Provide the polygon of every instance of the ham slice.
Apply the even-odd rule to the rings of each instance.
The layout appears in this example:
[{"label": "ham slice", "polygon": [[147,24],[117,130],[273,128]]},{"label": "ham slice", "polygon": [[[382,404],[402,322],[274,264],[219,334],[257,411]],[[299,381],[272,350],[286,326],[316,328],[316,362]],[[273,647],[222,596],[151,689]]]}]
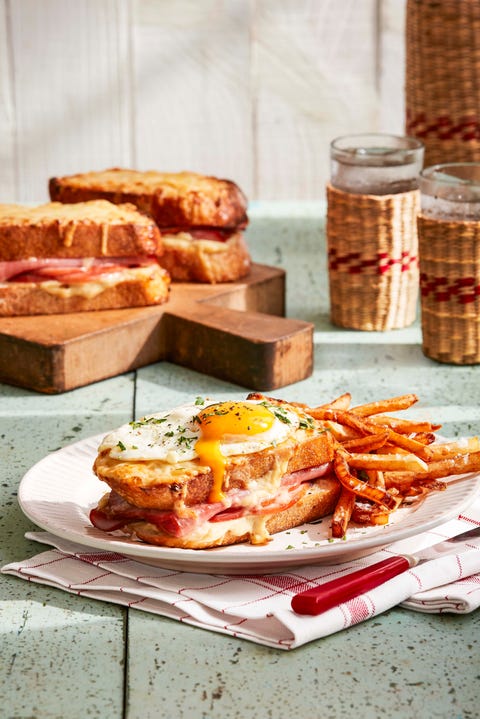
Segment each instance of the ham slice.
[{"label": "ham slice", "polygon": [[14,281],[19,282],[41,282],[53,279],[63,283],[80,282],[86,282],[104,273],[118,271],[127,267],[134,267],[143,266],[153,263],[158,264],[157,259],[153,257],[137,256],[139,257],[91,258],[31,258],[23,260],[0,262],[0,282]]},{"label": "ham slice", "polygon": [[[248,490],[234,490],[228,493],[223,502],[206,503],[188,507],[188,516],[183,517],[171,510],[159,510],[148,508],[140,508],[130,504],[113,491],[111,491],[106,505],[100,509],[91,509],[90,520],[94,526],[104,531],[113,531],[135,521],[146,521],[155,525],[159,530],[176,537],[184,537],[201,524],[208,521],[216,522],[239,518],[247,514],[263,514],[281,511],[299,500],[303,493],[302,485],[326,475],[331,469],[331,462],[319,466],[300,470],[283,476],[278,500],[274,497],[257,507],[244,506],[241,500],[250,494]],[[288,497],[285,496],[285,488],[288,488]]]}]

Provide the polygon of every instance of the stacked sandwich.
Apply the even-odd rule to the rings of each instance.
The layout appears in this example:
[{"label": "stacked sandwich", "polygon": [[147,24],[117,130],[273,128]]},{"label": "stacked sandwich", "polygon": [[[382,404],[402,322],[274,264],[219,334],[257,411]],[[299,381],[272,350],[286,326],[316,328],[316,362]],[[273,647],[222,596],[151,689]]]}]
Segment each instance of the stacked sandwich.
[{"label": "stacked sandwich", "polygon": [[340,494],[340,484],[330,471],[335,449],[331,434],[297,405],[253,394],[244,401],[214,402],[198,397],[194,403],[147,416],[118,428],[103,439],[94,463],[94,473],[111,489],[90,512],[90,519],[98,529],[109,532],[119,530],[135,539],[161,546],[196,549],[228,545],[246,541],[256,544],[266,544],[272,534],[323,517],[333,511]]},{"label": "stacked sandwich", "polygon": [[162,233],[163,252],[161,258],[162,266],[167,269],[173,281],[180,281],[212,283],[233,281],[245,276],[250,270],[250,256],[242,233],[248,222],[246,197],[234,182],[189,172],[167,173],[118,169],[110,170],[52,178],[49,184],[50,196],[53,201],[72,203],[101,199],[116,203],[132,203],[140,210],[153,218]]},{"label": "stacked sandwich", "polygon": [[38,315],[141,306],[164,303],[168,298],[170,285],[169,273],[158,264],[162,249],[160,232],[154,222],[129,204],[117,205],[102,200],[74,204],[50,203],[35,207],[9,204],[0,206],[0,316]]}]

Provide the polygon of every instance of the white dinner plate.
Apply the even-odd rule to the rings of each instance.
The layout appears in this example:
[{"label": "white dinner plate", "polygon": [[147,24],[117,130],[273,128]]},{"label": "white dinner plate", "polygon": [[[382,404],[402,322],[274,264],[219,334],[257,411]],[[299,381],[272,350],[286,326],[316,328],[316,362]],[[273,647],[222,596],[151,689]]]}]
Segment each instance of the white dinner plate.
[{"label": "white dinner plate", "polygon": [[465,481],[453,482],[444,492],[432,492],[423,500],[393,513],[389,524],[385,526],[349,528],[345,539],[329,539],[330,519],[326,518],[316,523],[311,523],[273,535],[272,541],[263,546],[243,544],[204,550],[196,550],[156,547],[121,536],[119,532],[107,533],[92,526],[89,520],[89,512],[109,488],[92,473],[92,466],[102,435],[83,440],[48,455],[29,470],[21,481],[18,495],[20,506],[25,515],[41,528],[55,535],[82,545],[123,554],[142,562],[183,571],[234,574],[272,573],[291,567],[309,564],[329,564],[345,562],[357,557],[367,555],[387,545],[428,530],[456,516],[469,505],[480,490],[480,474],[472,474]]}]

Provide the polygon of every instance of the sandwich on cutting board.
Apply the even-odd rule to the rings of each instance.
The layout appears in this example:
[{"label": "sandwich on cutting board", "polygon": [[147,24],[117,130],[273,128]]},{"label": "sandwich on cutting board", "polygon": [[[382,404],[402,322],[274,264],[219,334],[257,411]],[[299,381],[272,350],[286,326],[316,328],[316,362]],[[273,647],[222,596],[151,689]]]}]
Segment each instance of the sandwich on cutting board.
[{"label": "sandwich on cutting board", "polygon": [[73,204],[49,203],[35,207],[11,204],[0,205],[0,316],[7,317],[111,309],[159,304],[169,299],[170,279],[167,271],[160,266],[158,258],[162,250],[160,233],[154,222],[129,204],[116,205],[104,200]]},{"label": "sandwich on cutting board", "polygon": [[174,281],[180,281],[212,283],[234,281],[248,274],[250,267],[250,255],[242,233],[248,223],[246,197],[234,182],[191,172],[166,173],[154,171],[141,171],[114,168],[108,170],[53,178],[48,182],[51,200],[69,203],[98,199],[105,199],[114,203],[131,203],[154,219],[162,234],[163,252],[161,259],[162,266],[166,268]]},{"label": "sandwich on cutting board", "polygon": [[307,415],[296,405],[254,394],[244,401],[213,402],[198,397],[194,403],[151,415],[125,425],[107,435],[101,443],[93,468],[98,478],[111,489],[90,512],[90,520],[95,527],[108,532],[118,530],[136,539],[160,546],[197,549],[247,542],[264,545],[273,534],[328,515],[333,511],[340,493],[340,483],[329,472],[334,452],[332,437],[321,424]]}]

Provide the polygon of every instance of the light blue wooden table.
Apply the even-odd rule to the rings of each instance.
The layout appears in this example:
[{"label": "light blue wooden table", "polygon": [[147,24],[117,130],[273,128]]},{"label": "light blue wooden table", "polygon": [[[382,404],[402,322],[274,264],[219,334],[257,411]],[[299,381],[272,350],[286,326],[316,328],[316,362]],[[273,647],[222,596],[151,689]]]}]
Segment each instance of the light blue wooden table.
[{"label": "light blue wooden table", "polygon": [[[471,719],[480,717],[480,611],[468,616],[420,614],[397,608],[356,627],[287,653],[136,611],[86,599],[3,575],[1,579],[1,667],[0,716],[9,719],[78,719],[88,717],[140,719],[281,719],[357,717],[362,718]],[[326,401],[348,390],[356,403],[413,391],[421,397],[418,413],[429,413],[442,422],[445,436],[480,432],[480,367],[456,367],[437,364],[421,355],[419,326],[385,334],[351,332],[332,327],[329,321],[324,232],[324,206],[319,203],[253,203],[248,240],[255,261],[287,268],[287,308],[290,316],[315,322],[315,368],[313,377],[277,392],[277,396],[313,403]],[[200,394],[245,397],[245,390],[166,363],[162,363],[62,395],[46,396],[0,384],[0,485],[2,504],[0,523],[2,564],[34,555],[45,548],[23,538],[32,525],[22,514],[16,502],[17,487],[25,471],[49,452],[83,438],[101,433],[148,412],[181,403]]]}]

